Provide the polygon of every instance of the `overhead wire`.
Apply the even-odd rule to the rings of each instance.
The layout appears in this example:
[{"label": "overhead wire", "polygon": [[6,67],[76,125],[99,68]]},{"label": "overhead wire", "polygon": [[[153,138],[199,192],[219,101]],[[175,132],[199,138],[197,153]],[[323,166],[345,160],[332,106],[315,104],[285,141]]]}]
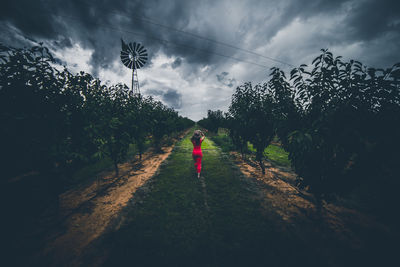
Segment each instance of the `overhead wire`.
[{"label": "overhead wire", "polygon": [[[250,64],[258,66],[264,68],[269,68],[271,67],[251,61],[245,60],[215,52],[183,44],[178,44],[172,41],[152,36],[148,34],[143,33],[125,29],[123,29],[119,26],[118,28],[94,22],[90,22],[93,24],[103,28],[107,28],[114,31],[123,32],[134,35],[143,36],[147,38],[155,40],[171,45],[199,51],[203,53],[216,55],[222,57],[233,59],[233,60]],[[215,43],[229,47],[249,53],[289,66],[294,67],[292,64],[275,59],[268,57],[262,55],[249,50],[240,48],[229,44],[218,41],[205,37],[181,30],[152,21],[147,18],[141,19],[135,16],[134,19],[138,19],[160,27],[166,28],[170,30],[175,31],[186,34],[199,39],[203,39],[207,41]],[[76,17],[57,14],[57,16],[76,21],[81,22],[81,20]],[[111,12],[115,14],[122,15],[118,12],[112,11]],[[108,13],[111,10],[107,10]]]},{"label": "overhead wire", "polygon": [[[193,37],[200,39],[202,39],[213,43],[225,46],[238,50],[252,54],[272,61],[286,65],[291,67],[295,67],[294,65],[284,61],[257,53],[253,51],[236,46],[223,42],[206,37],[190,32],[165,25],[159,22],[154,21],[154,20],[144,16],[142,15],[136,14],[134,15],[136,16],[132,17],[127,16],[132,19],[144,21],[144,22],[167,29],[171,31],[175,31]],[[114,14],[121,15],[121,13],[116,11],[111,10],[96,6],[96,8],[101,9]],[[83,0],[83,2],[90,2],[94,3],[93,2],[89,0]]]},{"label": "overhead wire", "polygon": [[[195,47],[182,44],[178,44],[174,42],[160,38],[148,35],[148,34],[133,31],[120,28],[116,28],[111,26],[103,25],[99,23],[92,22],[92,24],[96,25],[103,28],[107,28],[111,30],[119,32],[123,32],[134,35],[143,36],[147,38],[159,41],[168,44],[172,44],[173,46],[186,48],[199,51],[203,53],[216,55],[222,57],[229,58],[237,61],[246,63],[258,66],[264,68],[270,68],[270,66],[268,66],[245,60],[230,56],[222,54],[216,52],[212,52],[207,50]],[[78,18],[69,16],[62,15],[58,14],[57,16],[76,21],[80,21]]]}]

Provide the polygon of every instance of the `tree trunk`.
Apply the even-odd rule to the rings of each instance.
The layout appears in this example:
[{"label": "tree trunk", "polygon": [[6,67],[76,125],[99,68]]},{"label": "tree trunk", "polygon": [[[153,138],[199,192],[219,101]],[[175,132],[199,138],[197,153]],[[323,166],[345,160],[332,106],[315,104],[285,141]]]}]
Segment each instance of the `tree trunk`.
[{"label": "tree trunk", "polygon": [[262,170],[262,174],[265,174],[265,166],[264,166],[262,158],[259,159],[259,164]]},{"label": "tree trunk", "polygon": [[119,174],[118,164],[115,160],[114,163],[114,165],[116,176],[120,175]]},{"label": "tree trunk", "polygon": [[262,152],[259,152],[259,149],[256,148],[256,159],[259,163],[260,166],[262,170],[262,174],[265,174],[265,167],[263,163],[263,156]]}]

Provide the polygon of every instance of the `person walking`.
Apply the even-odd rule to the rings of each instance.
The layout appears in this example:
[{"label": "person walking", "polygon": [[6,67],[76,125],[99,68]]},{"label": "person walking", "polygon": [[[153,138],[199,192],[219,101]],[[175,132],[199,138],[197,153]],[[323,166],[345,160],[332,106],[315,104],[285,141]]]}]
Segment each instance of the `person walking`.
[{"label": "person walking", "polygon": [[194,163],[196,170],[198,178],[200,178],[201,167],[201,163],[203,155],[202,153],[201,146],[202,143],[205,138],[205,136],[203,132],[199,130],[195,130],[193,136],[191,137],[191,141],[193,145],[193,149],[192,156],[194,160]]}]

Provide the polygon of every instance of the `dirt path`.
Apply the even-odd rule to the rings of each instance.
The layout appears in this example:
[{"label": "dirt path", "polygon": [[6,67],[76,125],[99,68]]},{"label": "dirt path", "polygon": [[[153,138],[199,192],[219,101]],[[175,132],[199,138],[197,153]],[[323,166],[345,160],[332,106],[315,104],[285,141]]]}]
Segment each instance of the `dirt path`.
[{"label": "dirt path", "polygon": [[[156,172],[163,161],[170,155],[175,145],[162,147],[163,153],[157,153],[152,149],[146,152],[142,157],[142,161],[134,164],[128,162],[119,165],[120,171],[120,176],[116,177],[112,172],[108,173],[101,177],[96,181],[82,188],[68,191],[60,196],[60,214],[66,218],[64,232],[57,232],[52,234],[41,258],[49,257],[53,259],[52,266],[69,266],[79,265],[80,257],[82,253],[89,244],[104,233],[109,223],[119,215],[121,209],[125,207],[136,191],[140,187],[150,179]],[[187,132],[178,137],[182,138]]]},{"label": "dirt path", "polygon": [[235,152],[229,153],[233,157],[234,161],[243,173],[248,177],[254,178],[259,182],[260,188],[263,192],[264,196],[272,201],[276,210],[281,216],[283,220],[289,221],[299,216],[303,216],[306,212],[311,213],[315,212],[315,206],[313,198],[313,195],[305,191],[302,191],[295,186],[296,180],[296,174],[290,170],[277,167],[272,165],[268,162],[265,162],[266,171],[265,175],[262,174],[257,163],[250,160],[249,159],[243,160],[239,153]]},{"label": "dirt path", "polygon": [[[284,244],[283,240],[272,228],[271,216],[267,217],[260,213],[260,203],[247,188],[240,172],[220,151],[210,139],[206,139],[202,146],[203,152],[201,179],[197,178],[191,154],[193,146],[188,138],[184,138],[175,148],[168,160],[168,164],[163,164],[159,172],[152,180],[147,194],[133,198],[122,212],[122,222],[105,236],[96,240],[90,248],[85,264],[99,266],[253,266],[257,262],[274,264],[278,261],[288,261],[277,254],[277,244]],[[98,255],[105,255],[103,259],[98,260]]]},{"label": "dirt path", "polygon": [[[321,209],[317,209],[315,197],[306,190],[303,190],[296,186],[297,181],[296,174],[292,171],[286,168],[280,168],[266,161],[266,175],[262,174],[257,163],[250,160],[243,160],[239,153],[231,152],[230,154],[235,163],[246,177],[256,179],[261,195],[262,202],[266,212],[271,211],[271,207],[276,213],[280,215],[283,221],[282,227],[284,231],[289,232],[307,241],[307,239],[316,241],[315,246],[320,246],[320,249],[332,250],[326,252],[327,259],[335,266],[339,263],[337,253],[345,254],[352,253],[354,258],[357,253],[363,255],[363,259],[367,265],[362,266],[370,266],[369,258],[368,251],[372,253],[390,255],[389,251],[383,251],[385,247],[391,249],[390,242],[395,240],[393,230],[372,216],[346,206],[341,203],[323,201]],[[325,244],[331,242],[342,248],[337,251],[333,250]],[[344,260],[343,264],[350,264]],[[386,260],[388,258],[383,258],[382,261]]]},{"label": "dirt path", "polygon": [[[267,174],[262,176],[255,162],[242,160],[238,154],[224,154],[209,138],[204,141],[201,179],[197,179],[191,155],[192,145],[188,135],[174,146],[164,147],[165,154],[145,153],[142,166],[129,163],[121,165],[121,176],[116,178],[111,174],[103,176],[101,180],[84,187],[67,192],[61,196],[61,208],[66,219],[64,232],[59,229],[48,238],[46,249],[40,257],[45,266],[239,266],[386,266],[390,255],[394,255],[394,247],[388,244],[397,238],[377,220],[350,208],[333,203],[324,203],[322,212],[318,215],[313,194],[296,187],[296,175],[289,170],[267,164]],[[168,157],[167,164],[161,164]]]}]

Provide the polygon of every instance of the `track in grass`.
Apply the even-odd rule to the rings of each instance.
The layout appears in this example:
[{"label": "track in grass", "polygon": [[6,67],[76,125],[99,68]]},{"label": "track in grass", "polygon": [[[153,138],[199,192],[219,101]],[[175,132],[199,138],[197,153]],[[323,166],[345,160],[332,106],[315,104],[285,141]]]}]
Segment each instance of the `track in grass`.
[{"label": "track in grass", "polygon": [[319,225],[322,222],[314,222],[298,216],[290,220],[283,220],[276,203],[267,198],[278,192],[261,190],[258,183],[250,178],[244,178],[237,166],[207,138],[203,143],[202,177],[198,180],[191,155],[192,149],[190,134],[177,144],[168,159],[164,162],[156,175],[134,193],[129,205],[123,209],[119,218],[104,236],[95,241],[87,252],[82,266],[260,266],[358,266],[358,262],[368,267],[370,250],[354,248],[328,227]]},{"label": "track in grass", "polygon": [[[279,249],[285,243],[285,238],[279,235],[273,226],[271,215],[266,216],[261,210],[261,206],[250,184],[241,178],[241,174],[214,144],[211,140],[207,139],[202,144],[203,151],[202,174],[200,182],[196,176],[191,155],[192,147],[190,134],[175,146],[174,151],[152,181],[145,194],[140,194],[133,197],[132,204],[124,210],[123,215],[124,219],[121,227],[98,241],[95,250],[102,249],[108,256],[103,265],[110,266],[125,266],[129,265],[142,266],[246,266],[264,263],[290,262],[292,260],[277,254]],[[286,244],[286,249],[293,246]],[[92,261],[89,256],[88,262]]]}]

